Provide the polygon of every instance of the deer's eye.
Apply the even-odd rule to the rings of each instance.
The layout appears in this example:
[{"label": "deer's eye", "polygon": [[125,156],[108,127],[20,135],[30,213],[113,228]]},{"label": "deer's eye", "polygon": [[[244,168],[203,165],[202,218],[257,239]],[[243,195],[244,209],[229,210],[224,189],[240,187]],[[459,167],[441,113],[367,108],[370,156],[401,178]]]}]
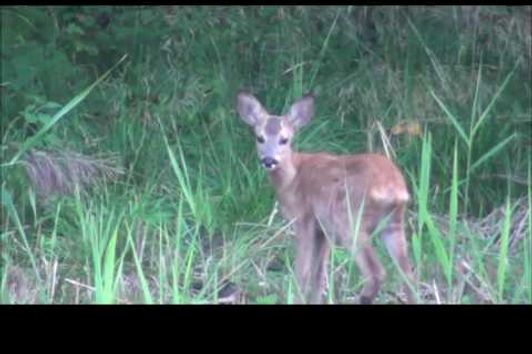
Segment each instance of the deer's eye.
[{"label": "deer's eye", "polygon": [[261,144],[265,142],[265,140],[263,136],[256,136],[256,138],[257,142]]},{"label": "deer's eye", "polygon": [[284,145],[288,143],[288,138],[281,138],[279,142],[281,144],[279,145]]}]

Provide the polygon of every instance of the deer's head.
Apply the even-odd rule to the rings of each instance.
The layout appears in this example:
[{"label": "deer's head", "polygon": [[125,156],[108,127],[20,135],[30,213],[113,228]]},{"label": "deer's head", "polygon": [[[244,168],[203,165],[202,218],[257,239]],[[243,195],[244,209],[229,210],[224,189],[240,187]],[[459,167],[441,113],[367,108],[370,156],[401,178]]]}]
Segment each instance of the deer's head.
[{"label": "deer's head", "polygon": [[292,150],[291,145],[294,134],[311,120],[314,114],[314,98],[312,94],[308,94],[297,101],[291,106],[288,112],[281,116],[269,114],[254,96],[247,92],[242,91],[238,94],[237,101],[237,110],[242,120],[253,128],[256,138],[257,151],[262,166],[269,170],[273,170],[283,163],[283,161],[290,157]]}]

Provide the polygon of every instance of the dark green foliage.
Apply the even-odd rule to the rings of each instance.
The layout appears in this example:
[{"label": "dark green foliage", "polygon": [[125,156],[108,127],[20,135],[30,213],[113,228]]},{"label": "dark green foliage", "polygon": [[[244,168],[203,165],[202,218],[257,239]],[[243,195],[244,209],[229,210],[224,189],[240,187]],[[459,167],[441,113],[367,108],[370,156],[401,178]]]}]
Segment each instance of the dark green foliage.
[{"label": "dark green foliage", "polygon": [[[429,195],[430,213],[448,214],[455,145],[457,152],[459,218],[483,218],[508,200],[528,195],[532,137],[531,7],[499,7],[235,6],[2,6],[1,10],[1,78],[2,186],[12,195],[14,209],[20,218],[22,230],[2,207],[2,261],[25,268],[43,252],[46,259],[57,256],[69,271],[63,276],[75,278],[91,267],[91,243],[81,235],[103,235],[106,246],[117,224],[116,252],[97,254],[124,271],[136,272],[142,264],[149,280],[142,280],[135,298],[150,301],[146,291],[152,274],[169,276],[157,281],[174,286],[160,295],[166,302],[211,301],[220,280],[229,274],[249,284],[257,303],[287,302],[286,278],[276,279],[277,285],[261,288],[250,264],[248,255],[283,226],[279,218],[271,216],[275,196],[256,160],[253,139],[246,126],[237,119],[234,108],[236,91],[247,87],[274,113],[282,113],[295,98],[312,89],[317,95],[317,118],[297,137],[296,148],[308,151],[326,150],[337,153],[382,151],[386,134],[413,191],[420,182],[422,134],[389,134],[402,122],[416,124],[433,138]],[[38,184],[24,173],[32,155],[24,154],[16,165],[7,165],[27,140],[46,126],[57,112],[126,56],[121,63],[78,104],[36,141],[34,149],[43,156],[62,156],[69,151],[87,155],[114,154],[120,177],[105,181],[77,197],[69,186],[67,195],[38,199]],[[350,270],[347,278],[338,279],[338,294],[357,283],[358,272]],[[224,243],[229,250],[213,256],[200,246],[207,241]],[[200,292],[190,291],[195,267],[199,267],[206,286]],[[255,267],[266,267],[271,253],[280,251],[269,244]],[[441,277],[437,262],[428,260],[423,275]],[[72,301],[72,290],[65,290],[56,301]],[[24,232],[32,248],[27,251],[18,238]],[[115,285],[103,282],[107,301]],[[179,264],[179,274],[169,275],[169,264]],[[46,176],[58,176],[52,160]],[[515,261],[530,265],[530,254]],[[506,287],[518,286],[515,279],[506,281]],[[471,128],[484,119],[472,137]],[[511,300],[517,303],[531,291]],[[476,302],[467,294],[462,301]],[[170,151],[175,155],[175,165],[171,164]],[[92,280],[92,270],[82,276]],[[94,301],[89,293],[83,301]]]}]

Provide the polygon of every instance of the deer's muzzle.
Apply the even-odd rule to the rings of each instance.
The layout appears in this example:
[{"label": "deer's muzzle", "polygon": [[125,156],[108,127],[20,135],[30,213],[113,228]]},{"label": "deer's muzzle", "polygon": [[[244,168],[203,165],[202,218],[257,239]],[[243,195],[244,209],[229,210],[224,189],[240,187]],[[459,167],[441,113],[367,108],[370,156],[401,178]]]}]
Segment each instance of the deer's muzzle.
[{"label": "deer's muzzle", "polygon": [[261,164],[262,164],[264,168],[271,170],[275,168],[278,164],[278,162],[276,159],[269,157],[265,157],[261,159]]}]

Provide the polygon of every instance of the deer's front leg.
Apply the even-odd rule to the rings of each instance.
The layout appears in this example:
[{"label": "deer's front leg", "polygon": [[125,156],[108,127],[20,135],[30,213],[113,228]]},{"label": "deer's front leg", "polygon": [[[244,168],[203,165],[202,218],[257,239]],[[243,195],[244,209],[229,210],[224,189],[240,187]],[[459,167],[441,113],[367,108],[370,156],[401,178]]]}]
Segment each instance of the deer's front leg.
[{"label": "deer's front leg", "polygon": [[297,221],[295,226],[296,238],[296,250],[295,271],[299,289],[297,299],[297,303],[307,303],[310,295],[313,291],[317,284],[314,284],[313,269],[313,264],[316,244],[315,233],[315,223],[313,219],[307,218]]},{"label": "deer's front leg", "polygon": [[314,304],[322,304],[324,301],[325,290],[327,286],[327,265],[330,254],[330,246],[327,238],[319,226],[317,226],[314,235],[315,243],[314,256],[312,261],[313,267],[313,272],[312,276],[315,286],[310,295],[310,302]]}]

